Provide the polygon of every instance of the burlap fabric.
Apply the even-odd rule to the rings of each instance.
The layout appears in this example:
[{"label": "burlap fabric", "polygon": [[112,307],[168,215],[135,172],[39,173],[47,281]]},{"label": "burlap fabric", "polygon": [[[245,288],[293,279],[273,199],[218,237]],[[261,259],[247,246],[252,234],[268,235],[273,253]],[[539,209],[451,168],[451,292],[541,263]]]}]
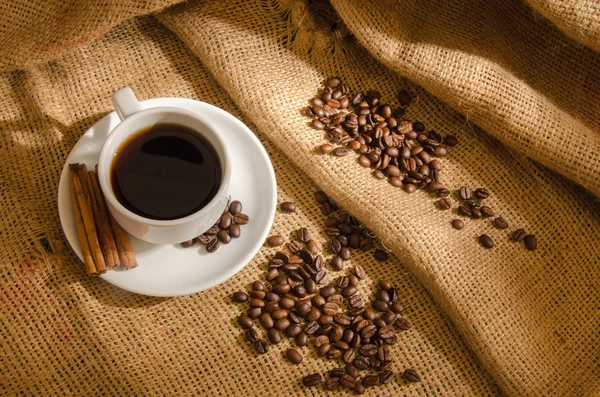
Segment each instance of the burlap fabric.
[{"label": "burlap fabric", "polygon": [[535,13],[520,0],[465,1],[461,0],[404,2],[400,1],[382,1],[332,0],[334,5],[350,28],[371,53],[393,70],[419,84],[507,145],[584,186],[600,197],[600,136],[597,131],[600,120],[600,55],[566,36],[558,29]]},{"label": "burlap fabric", "polygon": [[[301,375],[331,369],[335,363],[316,357],[311,348],[304,348],[305,359],[301,366],[291,366],[282,355],[289,343],[285,341],[260,357],[245,341],[235,318],[243,308],[230,302],[231,292],[248,289],[251,282],[264,274],[268,259],[275,251],[265,247],[250,264],[229,281],[204,293],[172,299],[153,298],[127,293],[99,279],[89,279],[77,257],[71,251],[59,225],[56,203],[58,178],[67,155],[82,133],[111,109],[110,94],[123,85],[131,85],[140,99],[175,96],[204,100],[233,113],[257,131],[184,44],[150,16],[123,24],[100,40],[52,62],[20,71],[3,74],[0,78],[2,127],[0,161],[2,165],[2,247],[0,323],[0,395],[153,396],[313,395],[299,384]],[[393,349],[395,371],[414,366],[426,381],[411,386],[399,381],[371,395],[429,395],[433,394],[496,395],[497,388],[423,287],[395,258],[384,264],[375,262],[371,255],[359,255],[351,263],[364,265],[370,276],[362,289],[366,294],[380,278],[388,278],[400,289],[413,329],[399,335],[399,342]],[[302,226],[308,226],[322,243],[326,239],[322,231],[324,219],[312,196],[318,188],[303,172],[292,165],[274,145],[262,139],[276,170],[279,201],[294,200],[300,208],[295,215],[277,213],[272,232],[287,235]]]},{"label": "burlap fabric", "polygon": [[[369,52],[353,43],[327,6],[319,2],[307,8],[303,2],[273,3],[223,1],[177,5],[161,14],[158,18],[184,40],[250,119],[296,164],[333,197],[377,232],[427,287],[504,390],[513,395],[586,395],[599,391],[598,342],[600,276],[598,239],[600,235],[599,202],[570,183],[530,161],[468,123],[466,119],[420,88],[406,81],[373,59]],[[490,205],[515,228],[522,227],[539,235],[540,246],[537,251],[530,252],[508,240],[508,233],[494,230],[489,222],[472,222],[459,234],[448,225],[456,213],[436,211],[431,199],[421,192],[411,196],[385,182],[377,181],[350,156],[342,159],[314,155],[313,149],[324,140],[323,134],[311,129],[300,111],[327,75],[340,75],[352,90],[376,88],[391,101],[403,87],[419,98],[406,115],[440,132],[457,134],[461,142],[446,161],[442,179],[448,187],[455,189],[464,184],[488,187],[493,193]],[[492,251],[484,251],[475,240],[480,233],[489,233],[497,242]],[[365,13],[373,6],[365,1],[363,19],[373,22],[375,15]]]},{"label": "burlap fabric", "polygon": [[586,45],[595,50],[600,52],[600,5],[597,1],[591,0],[527,0],[528,4],[546,18],[562,30],[569,36],[581,43]]},{"label": "burlap fabric", "polygon": [[[292,367],[282,358],[283,345],[258,358],[245,344],[233,319],[239,308],[226,302],[230,293],[245,286],[263,272],[269,249],[264,249],[243,271],[221,286],[201,294],[173,299],[155,299],[125,293],[99,280],[90,280],[64,240],[56,211],[56,194],[59,172],[68,153],[81,134],[111,108],[110,94],[121,85],[131,85],[140,98],[178,96],[203,99],[236,114],[263,139],[277,171],[279,200],[296,200],[301,210],[297,215],[278,214],[272,230],[286,234],[302,224],[319,231],[323,219],[311,198],[315,183],[379,234],[400,258],[384,265],[362,256],[353,260],[364,265],[370,276],[367,287],[380,277],[388,278],[401,287],[415,330],[402,335],[394,351],[396,371],[410,365],[422,372],[425,382],[412,386],[396,380],[392,386],[369,391],[374,395],[497,395],[496,384],[509,395],[593,395],[600,392],[598,353],[600,316],[599,267],[600,204],[582,189],[502,145],[434,97],[376,61],[368,51],[353,41],[332,8],[323,3],[222,1],[185,3],[156,16],[173,34],[150,16],[124,23],[103,38],[52,61],[0,75],[0,113],[2,117],[2,226],[1,387],[4,394],[222,395],[311,394],[299,386],[298,376],[333,366],[311,355],[300,367]],[[443,181],[452,189],[464,184],[487,187],[494,193],[489,203],[515,227],[523,227],[539,235],[539,250],[529,253],[484,221],[469,223],[461,233],[451,229],[448,223],[455,215],[437,210],[423,192],[410,195],[372,178],[351,156],[341,159],[314,155],[314,147],[325,141],[321,133],[310,129],[300,111],[328,74],[342,75],[352,90],[376,88],[391,102],[401,87],[410,90],[418,99],[407,115],[443,133],[454,133],[461,141],[444,163]],[[482,369],[422,286],[405,271],[400,262],[426,287],[486,369]],[[476,236],[485,231],[496,240],[496,248],[486,252],[476,243]],[[355,34],[365,43],[353,21],[345,15]],[[334,4],[344,17],[344,4]]]}]

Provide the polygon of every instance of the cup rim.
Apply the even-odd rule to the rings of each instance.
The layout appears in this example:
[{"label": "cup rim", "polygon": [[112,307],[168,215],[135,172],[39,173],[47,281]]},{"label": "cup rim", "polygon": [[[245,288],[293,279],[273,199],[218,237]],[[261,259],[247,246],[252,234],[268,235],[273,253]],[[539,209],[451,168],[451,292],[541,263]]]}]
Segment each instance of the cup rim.
[{"label": "cup rim", "polygon": [[[101,189],[105,198],[113,208],[132,221],[142,223],[149,226],[162,227],[171,227],[187,223],[196,219],[202,216],[206,213],[210,213],[227,191],[231,176],[232,170],[230,156],[226,149],[225,143],[214,127],[197,113],[186,109],[168,106],[162,106],[145,109],[135,113],[120,121],[118,125],[110,131],[102,146],[98,162],[98,177]],[[170,220],[160,220],[148,218],[134,213],[121,204],[114,195],[108,181],[107,174],[109,168],[112,163],[112,158],[107,158],[111,142],[118,135],[123,133],[129,125],[138,119],[146,116],[151,113],[178,113],[190,117],[203,124],[203,126],[211,132],[217,142],[221,147],[222,156],[218,155],[223,171],[221,184],[213,199],[203,207],[197,211],[184,217]],[[109,162],[108,168],[105,166],[101,166],[105,160]]]}]

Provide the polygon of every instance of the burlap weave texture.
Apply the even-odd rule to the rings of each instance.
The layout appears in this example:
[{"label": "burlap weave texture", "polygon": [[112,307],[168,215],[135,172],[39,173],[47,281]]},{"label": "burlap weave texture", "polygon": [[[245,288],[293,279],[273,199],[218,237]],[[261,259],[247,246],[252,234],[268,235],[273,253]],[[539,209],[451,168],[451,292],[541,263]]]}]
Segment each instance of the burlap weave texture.
[{"label": "burlap weave texture", "polygon": [[[231,292],[248,289],[250,282],[262,276],[274,249],[263,248],[254,260],[229,281],[204,293],[171,299],[153,298],[127,293],[100,280],[87,277],[82,264],[68,246],[60,227],[56,206],[58,177],[69,152],[82,133],[111,109],[110,94],[123,85],[130,85],[141,100],[154,97],[184,97],[204,100],[233,113],[257,131],[184,44],[150,16],[124,23],[100,40],[49,63],[0,76],[2,128],[0,159],[2,166],[2,236],[0,276],[2,291],[0,298],[0,395],[154,396],[314,395],[299,384],[300,377],[313,371],[323,372],[334,366],[304,347],[305,361],[298,368],[287,363],[282,353],[289,342],[271,348],[270,353],[259,357],[244,340],[235,318],[244,309],[230,302]],[[357,255],[351,263],[363,265],[370,276],[362,289],[365,294],[380,278],[387,278],[400,289],[413,330],[398,335],[400,343],[393,348],[397,372],[408,366],[416,368],[426,381],[416,386],[398,382],[371,395],[430,395],[436,393],[470,395],[497,395],[498,389],[420,283],[403,268],[396,258],[382,265],[368,255]],[[272,232],[287,235],[306,225],[324,242],[323,218],[312,196],[317,187],[302,171],[294,167],[274,145],[260,136],[270,156],[277,175],[279,201],[294,200],[299,206],[297,214],[277,214]]]}]

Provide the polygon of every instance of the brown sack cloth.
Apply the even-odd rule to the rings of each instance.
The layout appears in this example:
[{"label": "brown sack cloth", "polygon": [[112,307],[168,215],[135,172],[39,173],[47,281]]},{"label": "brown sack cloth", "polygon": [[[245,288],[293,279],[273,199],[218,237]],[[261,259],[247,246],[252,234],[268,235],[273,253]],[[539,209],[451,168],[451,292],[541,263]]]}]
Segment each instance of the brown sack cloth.
[{"label": "brown sack cloth", "polygon": [[[514,395],[582,396],[600,392],[599,344],[600,308],[600,206],[596,199],[571,183],[502,145],[495,139],[469,124],[466,119],[420,88],[405,81],[372,58],[368,51],[352,42],[333,11],[325,3],[283,2],[230,2],[195,2],[174,6],[158,17],[185,41],[255,125],[320,186],[336,200],[376,231],[426,286],[506,393]],[[420,120],[442,134],[455,133],[461,142],[444,162],[442,181],[453,190],[465,185],[487,187],[492,193],[491,206],[511,224],[511,230],[521,227],[539,236],[539,248],[531,253],[509,239],[509,232],[494,229],[488,221],[471,221],[460,233],[448,225],[457,214],[436,209],[431,198],[420,192],[411,196],[383,181],[375,181],[370,172],[358,165],[355,154],[342,158],[315,155],[314,148],[325,141],[323,133],[310,128],[301,112],[327,75],[339,75],[353,90],[380,89],[384,100],[395,104],[399,89],[407,88],[418,100],[408,109],[407,118]],[[355,10],[376,35],[384,20],[379,23],[372,3],[366,2]],[[489,233],[497,244],[493,250],[484,250],[475,240],[481,233]],[[465,89],[478,84],[466,81]],[[391,14],[393,3],[386,3]]]},{"label": "brown sack cloth", "polygon": [[7,71],[24,68],[33,64],[53,59],[105,34],[120,22],[138,15],[154,12],[180,0],[145,0],[141,1],[113,0],[61,0],[55,1],[21,0],[5,0],[1,6],[0,25],[0,71]]},{"label": "brown sack cloth", "polygon": [[[106,113],[113,110],[110,94],[125,84],[132,87],[140,100],[156,97],[183,97],[204,100],[231,112],[257,132],[193,54],[180,40],[150,16],[124,23],[99,40],[48,63],[0,75],[0,113],[2,117],[0,140],[1,183],[0,230],[0,396],[279,396],[314,395],[318,389],[305,389],[299,379],[308,373],[328,371],[334,363],[315,356],[308,347],[302,349],[305,358],[301,366],[292,366],[282,356],[286,348],[295,343],[286,340],[260,357],[243,339],[243,334],[235,319],[245,307],[230,302],[232,292],[248,289],[251,282],[263,276],[268,260],[276,249],[264,248],[237,276],[206,292],[170,299],[133,295],[85,274],[84,266],[70,249],[59,224],[56,199],[59,175],[69,152],[83,133]],[[421,284],[394,257],[385,263],[376,262],[371,254],[355,253],[351,263],[364,265],[369,277],[360,287],[365,295],[380,279],[387,278],[399,289],[412,329],[398,334],[398,344],[393,346],[394,372],[413,366],[425,381],[410,385],[400,379],[378,390],[379,395],[497,395],[497,387]],[[272,232],[288,236],[301,226],[308,226],[320,243],[325,241],[322,216],[312,195],[318,188],[273,145],[263,139],[277,175],[279,201],[292,200],[298,204],[297,214],[277,213]],[[242,238],[252,238],[242,230]],[[164,263],[166,268],[178,263]]]},{"label": "brown sack cloth", "polygon": [[528,4],[575,40],[590,47],[600,53],[600,3],[595,0],[526,0]]},{"label": "brown sack cloth", "polygon": [[422,1],[332,0],[342,18],[364,46],[388,67],[420,85],[513,149],[566,176],[600,196],[600,72],[600,54],[574,41],[546,20],[538,16],[520,0],[496,0],[484,1],[470,0]]},{"label": "brown sack cloth", "polygon": [[[272,232],[287,233],[304,224],[317,231],[323,220],[311,196],[317,185],[374,230],[399,257],[382,265],[363,255],[352,260],[367,267],[370,287],[380,278],[389,278],[402,289],[415,328],[402,336],[394,351],[396,372],[412,365],[422,373],[425,382],[410,386],[397,379],[389,387],[372,390],[375,395],[498,395],[499,391],[418,282],[408,276],[399,262],[414,273],[446,314],[506,395],[588,396],[600,393],[599,333],[600,321],[600,203],[581,188],[509,149],[430,94],[376,61],[369,51],[357,44],[334,10],[326,2],[224,0],[219,2],[197,1],[178,5],[156,16],[172,33],[150,16],[124,23],[96,42],[85,45],[57,59],[0,75],[2,217],[0,332],[2,336],[0,390],[7,395],[248,395],[316,393],[300,386],[299,377],[316,370],[325,372],[332,364],[310,357],[298,368],[285,362],[278,347],[261,357],[253,356],[233,319],[240,309],[228,303],[230,293],[243,288],[262,273],[270,250],[264,248],[245,269],[229,281],[205,293],[173,299],[157,299],[130,294],[86,276],[82,265],[70,250],[60,228],[56,208],[56,193],[60,168],[80,135],[111,108],[110,94],[122,85],[131,85],[141,99],[159,96],[177,96],[203,99],[236,114],[261,136],[276,168],[280,200],[296,200],[301,212],[295,215],[278,214]],[[449,188],[486,186],[492,193],[489,204],[510,223],[512,230],[520,226],[538,235],[538,251],[529,252],[484,220],[469,222],[460,233],[448,225],[456,215],[435,209],[431,198],[422,192],[409,195],[383,181],[377,181],[350,156],[342,159],[316,155],[313,148],[325,141],[321,132],[310,129],[300,110],[315,93],[325,76],[339,74],[353,90],[378,89],[394,105],[399,89],[408,89],[416,98],[406,117],[423,121],[428,128],[457,135],[461,142],[444,162],[443,181]],[[496,248],[486,251],[477,244],[476,237],[485,231],[496,240]],[[358,24],[342,11],[344,4],[334,4],[361,41]],[[365,3],[364,18],[374,22],[373,4]],[[540,119],[551,117],[541,108],[534,108]],[[593,105],[576,102],[571,106],[587,109]]]}]

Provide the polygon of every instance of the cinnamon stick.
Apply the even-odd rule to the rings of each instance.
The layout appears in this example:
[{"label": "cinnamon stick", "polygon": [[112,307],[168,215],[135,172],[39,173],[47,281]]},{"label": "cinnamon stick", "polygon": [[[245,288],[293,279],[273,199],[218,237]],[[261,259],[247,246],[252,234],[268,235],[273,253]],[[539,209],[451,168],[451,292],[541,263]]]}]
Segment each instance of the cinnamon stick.
[{"label": "cinnamon stick", "polygon": [[[130,241],[129,235],[116,221],[110,212],[111,211],[107,211],[116,244],[119,257],[122,265],[127,270],[137,267],[138,263]],[[97,186],[99,187],[98,172],[98,166],[96,163],[95,170],[95,178]],[[102,196],[103,200],[104,196]]]},{"label": "cinnamon stick", "polygon": [[90,197],[85,195],[83,185],[79,177],[79,165],[71,165],[70,169],[71,173],[71,178],[72,188],[75,193],[75,197],[78,204],[84,228],[92,258],[95,266],[96,274],[101,274],[106,272],[106,264],[99,244]]},{"label": "cinnamon stick", "polygon": [[116,246],[109,220],[104,207],[104,202],[101,198],[101,191],[97,194],[93,186],[92,178],[95,182],[95,177],[90,178],[90,174],[95,175],[93,171],[88,172],[85,164],[79,165],[79,177],[82,183],[86,196],[90,198],[95,222],[96,230],[99,240],[100,245],[105,261],[106,266],[108,270],[117,268],[120,264]]},{"label": "cinnamon stick", "polygon": [[85,230],[85,228],[75,189],[74,179],[78,177],[74,172],[70,171],[71,192],[77,231],[84,264],[88,275],[92,276],[96,276],[99,274],[96,269]]}]

